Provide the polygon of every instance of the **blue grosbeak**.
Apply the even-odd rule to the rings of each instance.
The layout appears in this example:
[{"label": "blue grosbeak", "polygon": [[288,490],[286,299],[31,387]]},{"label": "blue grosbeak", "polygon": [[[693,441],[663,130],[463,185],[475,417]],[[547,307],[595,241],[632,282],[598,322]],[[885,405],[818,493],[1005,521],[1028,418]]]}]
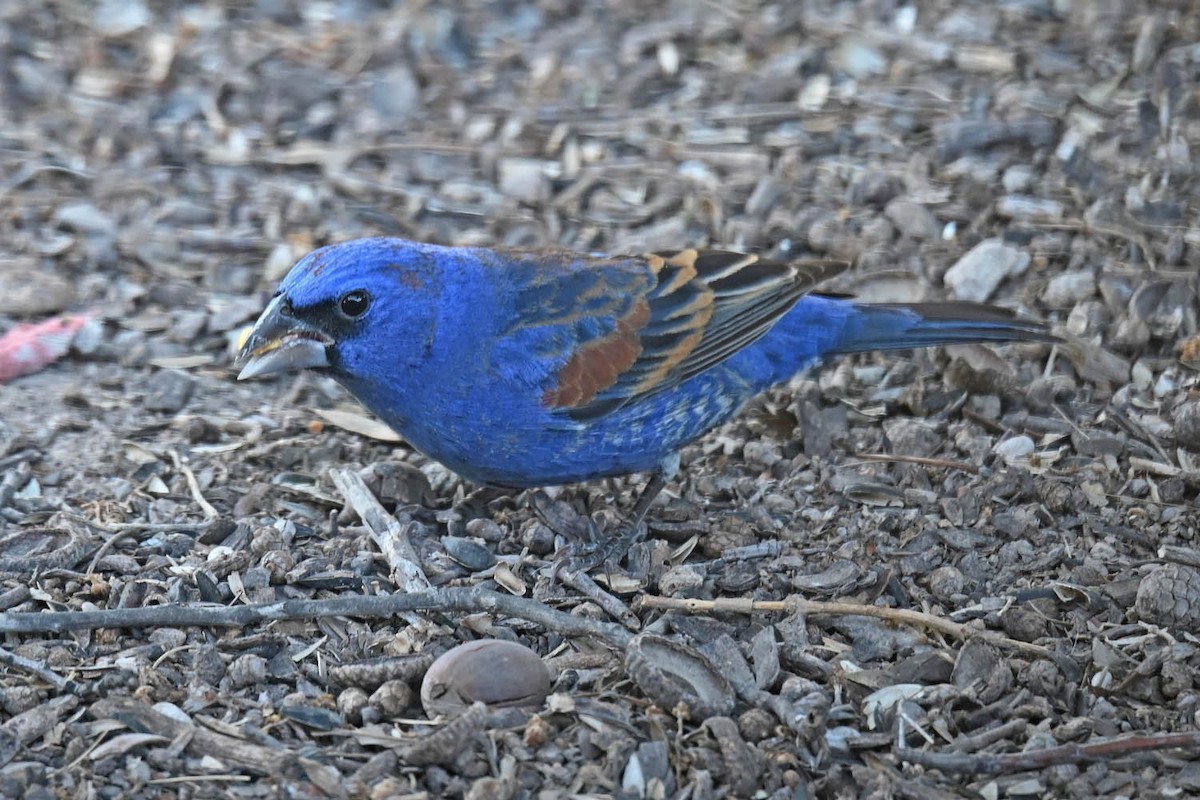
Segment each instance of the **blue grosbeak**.
[{"label": "blue grosbeak", "polygon": [[566,483],[634,472],[653,473],[629,520],[630,537],[657,493],[678,467],[679,449],[732,416],[752,396],[833,354],[977,341],[1052,340],[1042,324],[1015,318],[1008,311],[975,303],[864,304],[811,291],[847,265],[825,260],[785,263],[739,253],[699,250],[612,257],[551,250],[442,247],[389,238],[370,238],[324,247],[301,259],[288,274],[239,353],[240,379],[300,368],[319,369],[331,375],[416,448],[474,482],[514,488]]}]

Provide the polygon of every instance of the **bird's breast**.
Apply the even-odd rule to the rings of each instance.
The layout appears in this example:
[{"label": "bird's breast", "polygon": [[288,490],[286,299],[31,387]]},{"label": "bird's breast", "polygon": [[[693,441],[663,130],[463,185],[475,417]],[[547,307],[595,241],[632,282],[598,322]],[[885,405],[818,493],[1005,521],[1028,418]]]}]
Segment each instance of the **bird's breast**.
[{"label": "bird's breast", "polygon": [[521,488],[568,483],[651,470],[667,457],[734,414],[746,398],[745,386],[719,368],[657,394],[636,397],[609,413],[586,420],[573,420],[566,411],[546,407],[538,387],[521,382],[487,383],[458,382],[433,376],[406,390],[347,382],[353,394],[416,449],[474,482]]}]

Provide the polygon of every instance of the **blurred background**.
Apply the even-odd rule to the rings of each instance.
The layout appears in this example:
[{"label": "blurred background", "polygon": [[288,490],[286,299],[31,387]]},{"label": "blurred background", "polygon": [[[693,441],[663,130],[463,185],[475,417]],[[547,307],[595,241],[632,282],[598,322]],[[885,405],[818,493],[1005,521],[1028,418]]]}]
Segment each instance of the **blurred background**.
[{"label": "blurred background", "polygon": [[[270,287],[303,252],[330,241],[377,233],[455,244],[549,245],[622,251],[709,243],[783,253],[812,252],[854,260],[861,274],[894,269],[940,289],[942,273],[980,240],[997,234],[1029,256],[1040,283],[1065,270],[1088,270],[1100,281],[1121,268],[1195,268],[1191,149],[1194,142],[1197,17],[1186,2],[1019,0],[996,3],[946,2],[395,3],[346,2],[174,3],[1,3],[0,253],[6,274],[0,316],[41,313],[153,291],[162,310],[204,297],[211,306]],[[1044,300],[1064,311],[1098,294],[1079,277]],[[249,317],[246,310],[181,321],[212,334]],[[33,284],[13,291],[16,274]]]}]

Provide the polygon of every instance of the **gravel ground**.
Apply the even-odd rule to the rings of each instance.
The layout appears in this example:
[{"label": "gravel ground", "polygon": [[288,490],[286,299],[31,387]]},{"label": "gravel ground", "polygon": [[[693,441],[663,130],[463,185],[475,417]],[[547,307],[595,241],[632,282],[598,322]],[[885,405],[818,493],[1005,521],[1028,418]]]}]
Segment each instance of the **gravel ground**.
[{"label": "gravel ground", "polygon": [[[0,2],[0,335],[62,313],[79,330],[61,361],[0,386],[0,795],[32,798],[289,797],[1179,797],[1199,793],[1200,436],[1197,184],[1191,149],[1200,145],[1200,16],[1191,3],[1111,0],[484,3],[262,2]],[[1055,324],[1064,344],[956,348],[839,360],[755,401],[739,419],[690,448],[623,571],[550,577],[545,569],[567,534],[618,520],[640,478],[491,498],[397,442],[329,380],[311,374],[238,385],[230,361],[237,337],[296,258],[321,244],[377,233],[448,244],[550,245],[621,252],[710,244],[786,257],[836,257],[855,264],[832,288],[879,301],[955,297],[992,301]],[[109,611],[63,628],[47,612]],[[480,643],[431,669],[434,656],[476,639]],[[469,703],[531,697],[524,708]],[[439,704],[428,675],[460,703]]]}]

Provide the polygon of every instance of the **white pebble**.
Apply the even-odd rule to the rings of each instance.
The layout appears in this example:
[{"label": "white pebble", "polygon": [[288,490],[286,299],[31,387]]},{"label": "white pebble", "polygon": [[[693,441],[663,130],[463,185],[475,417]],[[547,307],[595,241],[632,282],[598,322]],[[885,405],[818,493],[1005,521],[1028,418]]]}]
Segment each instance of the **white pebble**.
[{"label": "white pebble", "polygon": [[944,281],[958,299],[985,302],[995,291],[1003,279],[1009,276],[1023,274],[1032,259],[1027,252],[1005,243],[1002,239],[994,237],[982,241],[963,256],[945,273]]},{"label": "white pebble", "polygon": [[1010,466],[1027,463],[1029,456],[1035,451],[1035,444],[1031,437],[1020,435],[1002,441],[993,448],[994,452]]}]

